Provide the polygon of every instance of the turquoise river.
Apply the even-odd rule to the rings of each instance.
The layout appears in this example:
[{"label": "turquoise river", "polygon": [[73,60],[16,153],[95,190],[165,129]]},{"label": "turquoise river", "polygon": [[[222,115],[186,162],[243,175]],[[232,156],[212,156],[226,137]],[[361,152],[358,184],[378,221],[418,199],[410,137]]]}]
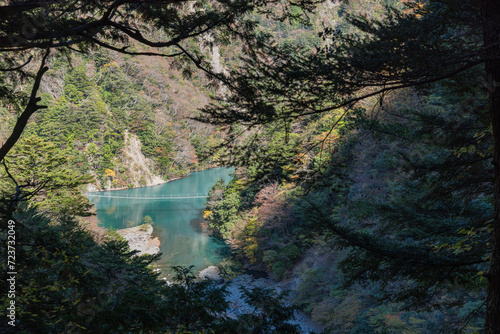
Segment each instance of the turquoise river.
[{"label": "turquoise river", "polygon": [[154,223],[154,234],[160,238],[162,257],[158,264],[163,274],[168,276],[171,266],[180,265],[184,266],[195,265],[195,271],[200,270],[210,265],[214,265],[221,261],[223,254],[228,251],[227,247],[224,242],[210,235],[206,229],[202,226],[205,197],[191,198],[181,198],[196,195],[207,194],[211,187],[218,179],[223,178],[227,184],[231,178],[232,168],[216,168],[194,173],[187,177],[160,185],[148,187],[123,190],[102,192],[89,194],[89,199],[95,204],[98,219],[102,222],[102,226],[106,228],[121,229],[141,225],[145,216],[150,216]]}]

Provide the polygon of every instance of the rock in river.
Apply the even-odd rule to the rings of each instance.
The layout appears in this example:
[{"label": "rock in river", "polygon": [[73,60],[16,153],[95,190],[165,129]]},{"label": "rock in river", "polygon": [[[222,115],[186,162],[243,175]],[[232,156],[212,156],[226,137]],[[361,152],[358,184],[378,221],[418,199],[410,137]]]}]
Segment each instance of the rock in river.
[{"label": "rock in river", "polygon": [[208,280],[217,281],[221,280],[220,273],[219,269],[215,266],[210,266],[200,271],[198,275],[203,280]]},{"label": "rock in river", "polygon": [[130,228],[122,229],[115,231],[122,236],[128,241],[130,249],[139,251],[139,255],[148,254],[155,254],[159,253],[160,249],[160,240],[156,237],[152,238],[153,229],[152,225],[148,224],[144,224],[139,226]]}]

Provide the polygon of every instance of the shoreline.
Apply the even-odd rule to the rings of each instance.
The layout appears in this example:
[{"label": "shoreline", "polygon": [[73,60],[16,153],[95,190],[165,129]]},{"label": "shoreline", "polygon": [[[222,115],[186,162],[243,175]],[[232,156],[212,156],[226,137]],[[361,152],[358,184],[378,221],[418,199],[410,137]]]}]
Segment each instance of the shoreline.
[{"label": "shoreline", "polygon": [[111,191],[116,191],[132,189],[136,189],[154,186],[160,185],[183,178],[183,177],[184,176],[180,177],[159,183],[156,183],[142,186],[134,187],[123,187],[117,188],[103,189],[92,191],[85,192],[88,194],[91,193],[95,193]]},{"label": "shoreline", "polygon": [[86,194],[97,193],[109,191],[116,191],[132,189],[137,189],[154,186],[165,184],[174,181],[182,179],[186,177],[188,177],[193,173],[200,172],[216,168],[222,168],[226,166],[214,166],[208,168],[189,172],[179,177],[174,178],[168,180],[161,183],[150,184],[148,185],[136,187],[125,187],[106,189],[97,190],[93,191],[88,191],[84,193]]},{"label": "shoreline", "polygon": [[193,172],[188,172],[190,173],[187,173],[182,176],[165,181],[160,183],[156,183],[143,186],[135,187],[126,187],[114,188],[91,191],[86,192],[86,194],[97,193],[111,191],[116,191],[133,189],[137,189],[161,185],[184,178],[189,176]]}]

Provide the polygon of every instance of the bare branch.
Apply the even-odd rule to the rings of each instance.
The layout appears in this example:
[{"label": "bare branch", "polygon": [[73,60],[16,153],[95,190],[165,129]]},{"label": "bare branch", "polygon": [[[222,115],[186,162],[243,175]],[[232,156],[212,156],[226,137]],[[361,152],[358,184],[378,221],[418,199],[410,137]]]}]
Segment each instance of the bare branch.
[{"label": "bare branch", "polygon": [[215,73],[201,65],[200,61],[193,56],[188,51],[178,44],[176,46],[183,51],[183,55],[184,54],[195,64],[197,68],[201,70],[210,76],[216,78],[229,88],[234,91],[238,91],[237,87],[233,85],[225,78],[219,74]]},{"label": "bare branch", "polygon": [[116,47],[90,36],[81,34],[86,38],[87,38],[98,45],[113,51],[119,52],[123,54],[131,55],[144,56],[149,56],[170,57],[175,57],[183,54],[185,52],[182,52],[167,54],[152,52],[130,52],[126,50],[130,47],[128,46],[124,46],[120,48]]},{"label": "bare branch", "polygon": [[20,69],[24,67],[30,63],[33,57],[31,55],[28,60],[23,64],[17,67],[13,68],[4,69],[0,68],[1,73],[2,72],[15,71]]},{"label": "bare branch", "polygon": [[19,185],[15,179],[10,172],[6,164],[5,160],[2,161],[5,170],[9,178],[13,181],[16,186],[16,192],[13,201],[13,206],[16,207],[19,200],[20,199],[21,189]]}]

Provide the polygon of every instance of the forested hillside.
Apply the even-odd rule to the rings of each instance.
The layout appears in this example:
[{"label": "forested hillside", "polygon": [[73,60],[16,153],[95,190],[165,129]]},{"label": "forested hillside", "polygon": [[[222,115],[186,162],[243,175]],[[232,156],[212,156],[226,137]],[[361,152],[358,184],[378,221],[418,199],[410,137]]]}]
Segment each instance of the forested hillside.
[{"label": "forested hillside", "polygon": [[[0,3],[0,93],[1,225],[2,257],[16,256],[17,261],[2,261],[6,281],[1,307],[14,317],[0,324],[0,331],[142,333],[299,333],[301,328],[289,322],[300,308],[326,333],[500,333],[500,60],[500,6],[494,1],[429,0],[425,1],[388,0],[206,1],[196,2],[172,1],[62,1],[38,3],[8,1]],[[207,196],[203,226],[231,246],[232,256],[219,265],[225,281],[197,281],[188,265],[174,268],[176,283],[165,282],[153,268],[159,255],[137,255],[115,231],[97,234],[87,231],[80,219],[92,211],[84,191],[152,185],[214,166],[237,167],[231,182],[217,181]],[[289,294],[249,285],[239,288],[249,313],[230,308],[229,279],[244,272],[269,274],[269,286],[282,284],[293,289]],[[27,33],[25,21],[34,22],[35,30]]]},{"label": "forested hillside", "polygon": [[[84,56],[72,58],[69,64],[63,56],[54,59],[48,64],[50,68],[41,87],[42,102],[49,108],[35,115],[26,130],[26,135],[33,135],[55,144],[70,157],[70,163],[83,173],[89,173],[95,177],[95,189],[104,189],[142,186],[160,183],[187,173],[211,166],[211,159],[199,164],[198,157],[206,148],[205,143],[217,142],[216,128],[204,125],[189,119],[207,102],[209,93],[204,87],[199,72],[190,80],[183,79],[182,72],[175,70],[170,61],[145,57],[116,56],[105,50],[100,50]],[[2,114],[5,119],[10,118],[10,122],[6,122],[2,137],[6,138],[16,116],[4,108]]]},{"label": "forested hillside", "polygon": [[[409,15],[422,8],[422,4],[406,8],[395,2],[380,3],[368,10],[360,1],[334,5],[335,19],[319,36],[323,37],[319,43],[314,32],[317,20],[294,39],[280,33],[276,39],[289,54],[264,70],[253,59],[251,71],[246,77],[260,103],[236,97],[223,112],[210,107],[205,109],[205,119],[217,123],[221,118],[230,123],[256,125],[238,141],[229,143],[238,154],[226,156],[229,161],[240,166],[233,181],[227,185],[220,182],[212,189],[205,213],[211,227],[232,244],[238,262],[249,268],[268,271],[279,279],[299,281],[294,301],[305,305],[312,318],[324,325],[328,333],[409,333],[480,332],[484,321],[486,279],[493,214],[493,141],[484,82],[475,80],[481,76],[481,69],[474,68],[433,84],[370,95],[375,89],[366,88],[359,93],[370,96],[358,103],[339,103],[334,92],[324,88],[331,79],[322,66],[328,66],[328,57],[317,56],[322,53],[337,52],[330,44],[336,38],[349,40],[357,36],[361,45],[370,34],[378,35],[368,20],[380,20],[391,12],[382,6],[397,6]],[[362,50],[360,56],[370,72],[376,51]],[[389,71],[393,60],[390,55],[382,55],[381,71]],[[243,103],[250,115],[237,112]]]},{"label": "forested hillside", "polygon": [[[426,98],[411,90],[388,96],[382,109],[368,115],[363,111],[354,112],[344,119],[321,145],[310,150],[303,150],[311,139],[325,139],[327,130],[323,127],[339,117],[340,113],[309,121],[306,128],[294,127],[289,146],[277,145],[273,140],[264,145],[270,152],[285,157],[263,173],[257,162],[253,168],[241,169],[230,185],[218,184],[214,188],[205,213],[212,227],[231,242],[240,262],[249,268],[268,271],[279,279],[299,279],[295,302],[304,303],[313,319],[326,326],[331,333],[369,333],[383,331],[394,333],[436,333],[459,330],[472,333],[482,327],[485,279],[481,276],[487,269],[487,232],[491,228],[483,224],[491,219],[492,202],[491,169],[489,162],[491,151],[491,138],[485,115],[466,116],[454,113],[461,108],[460,102],[449,100],[449,90],[440,88]],[[305,175],[307,182],[297,182]],[[472,122],[478,126],[470,128]]]}]

